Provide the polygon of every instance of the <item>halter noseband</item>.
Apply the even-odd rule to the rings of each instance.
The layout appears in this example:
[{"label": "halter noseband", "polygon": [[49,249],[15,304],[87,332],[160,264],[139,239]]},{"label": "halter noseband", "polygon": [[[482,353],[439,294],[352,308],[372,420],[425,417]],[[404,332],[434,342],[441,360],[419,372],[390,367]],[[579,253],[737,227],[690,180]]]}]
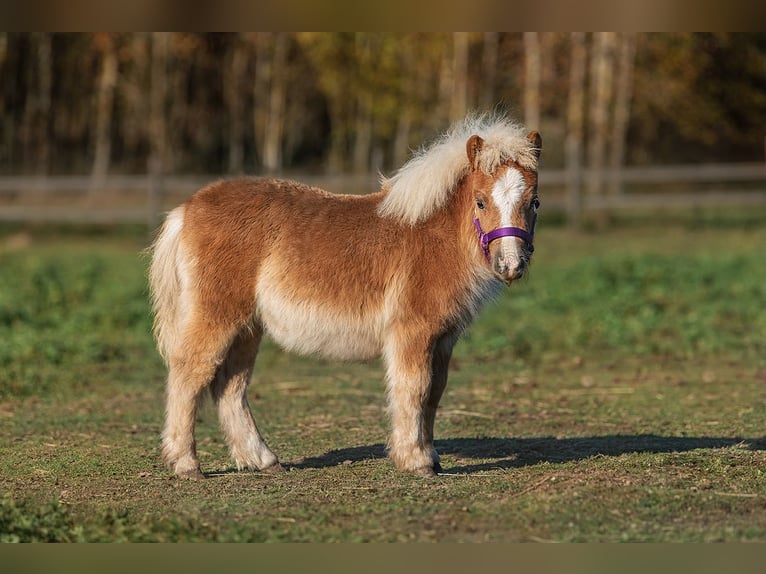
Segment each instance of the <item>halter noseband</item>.
[{"label": "halter noseband", "polygon": [[[533,234],[523,229],[516,227],[503,227],[497,228],[487,233],[483,232],[478,219],[474,214],[473,221],[478,234],[482,249],[487,260],[490,261],[489,248],[489,244],[495,240],[504,237],[518,237],[524,240],[527,244],[530,252],[534,252],[533,239]],[[531,228],[534,230],[534,221]]]}]

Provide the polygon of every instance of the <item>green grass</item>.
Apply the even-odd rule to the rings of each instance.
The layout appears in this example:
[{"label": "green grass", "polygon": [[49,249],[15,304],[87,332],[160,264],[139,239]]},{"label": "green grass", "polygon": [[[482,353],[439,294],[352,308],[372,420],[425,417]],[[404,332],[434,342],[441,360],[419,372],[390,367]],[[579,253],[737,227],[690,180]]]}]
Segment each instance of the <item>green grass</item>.
[{"label": "green grass", "polygon": [[258,360],[250,400],[263,433],[290,471],[278,476],[234,472],[210,404],[200,411],[197,440],[206,482],[174,480],[158,459],[158,439],[162,422],[164,369],[152,345],[145,281],[144,236],[134,233],[0,230],[0,541],[766,541],[766,302],[765,225],[714,225],[704,222],[675,222],[654,227],[629,223],[602,233],[573,233],[541,224],[535,261],[529,279],[511,288],[483,314],[456,349],[448,387],[437,420],[437,445],[447,474],[431,481],[397,473],[385,457],[386,423],[380,362],[344,364],[287,355],[267,341]]}]

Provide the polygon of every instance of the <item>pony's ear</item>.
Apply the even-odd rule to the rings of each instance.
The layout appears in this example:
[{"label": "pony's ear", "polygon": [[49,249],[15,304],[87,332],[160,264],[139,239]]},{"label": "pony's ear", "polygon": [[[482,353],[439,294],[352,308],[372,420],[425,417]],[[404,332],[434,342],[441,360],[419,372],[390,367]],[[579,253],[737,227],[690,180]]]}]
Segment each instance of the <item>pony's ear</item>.
[{"label": "pony's ear", "polygon": [[482,148],[484,141],[480,136],[476,135],[472,135],[468,140],[466,144],[466,150],[468,159],[472,169],[477,169],[478,157],[479,153]]},{"label": "pony's ear", "polygon": [[532,143],[535,156],[538,161],[540,156],[542,148],[542,139],[540,135],[537,131],[531,131],[527,136],[528,141]]}]

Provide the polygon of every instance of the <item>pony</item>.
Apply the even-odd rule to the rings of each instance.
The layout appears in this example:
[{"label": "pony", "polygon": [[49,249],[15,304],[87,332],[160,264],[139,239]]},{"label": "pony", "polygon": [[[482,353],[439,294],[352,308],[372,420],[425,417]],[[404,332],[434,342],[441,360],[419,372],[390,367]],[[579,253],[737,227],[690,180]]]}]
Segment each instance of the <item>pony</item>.
[{"label": "pony", "polygon": [[445,388],[452,348],[485,303],[523,275],[530,264],[538,205],[537,170],[542,138],[505,117],[483,115],[466,117],[430,145],[419,150],[390,178],[380,177],[380,191],[365,195],[339,195],[292,181],[252,176],[209,183],[168,214],[151,248],[149,278],[154,314],[154,332],[160,354],[168,367],[165,420],[161,438],[162,458],[178,478],[203,479],[193,434],[200,396],[209,388],[232,457],[238,470],[280,471],[284,469],[259,432],[246,396],[261,338],[267,334],[285,350],[343,360],[362,360],[383,356],[391,431],[386,450],[397,469],[430,478],[442,471],[433,443],[435,414]]}]

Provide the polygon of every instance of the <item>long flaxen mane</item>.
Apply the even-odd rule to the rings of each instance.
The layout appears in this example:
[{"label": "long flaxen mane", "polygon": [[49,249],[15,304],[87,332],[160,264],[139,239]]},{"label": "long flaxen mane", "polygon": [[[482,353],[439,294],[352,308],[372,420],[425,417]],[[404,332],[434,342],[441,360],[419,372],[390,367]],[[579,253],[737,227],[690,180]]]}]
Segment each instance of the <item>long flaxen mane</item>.
[{"label": "long flaxen mane", "polygon": [[444,206],[462,178],[468,173],[471,167],[466,153],[466,142],[475,133],[483,139],[484,143],[477,157],[478,168],[490,175],[498,166],[507,161],[513,161],[526,169],[537,169],[537,159],[534,145],[526,137],[525,128],[503,116],[485,114],[469,117],[454,126],[429,146],[420,150],[390,178],[381,178],[381,187],[388,191],[378,208],[379,215],[398,219],[403,222],[413,225],[426,219],[439,209]]}]

